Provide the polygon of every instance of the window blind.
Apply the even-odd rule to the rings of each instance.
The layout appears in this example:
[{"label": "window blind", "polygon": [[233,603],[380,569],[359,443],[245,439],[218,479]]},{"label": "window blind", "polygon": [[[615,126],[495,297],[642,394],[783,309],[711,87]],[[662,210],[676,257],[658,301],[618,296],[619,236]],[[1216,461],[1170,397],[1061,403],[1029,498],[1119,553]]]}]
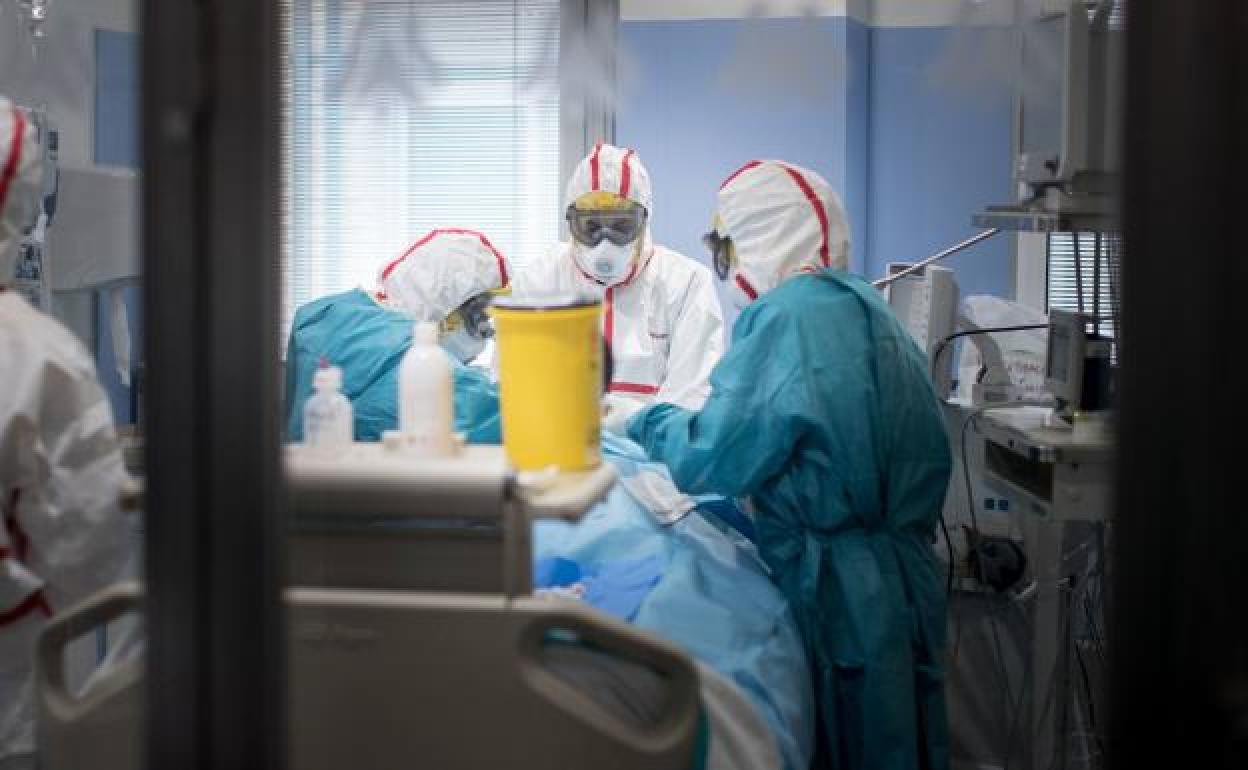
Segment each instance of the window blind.
[{"label": "window blind", "polygon": [[1071,311],[1081,311],[1100,318],[1100,334],[1112,337],[1116,336],[1119,304],[1121,235],[1113,233],[1049,233],[1048,241],[1047,307]]},{"label": "window blind", "polygon": [[320,296],[358,286],[373,287],[379,270],[425,232],[436,227],[464,227],[482,230],[517,268],[549,247],[559,233],[559,0],[478,0],[474,2],[419,0],[282,0],[284,38],[283,97],[283,332],[287,330],[296,307]]}]

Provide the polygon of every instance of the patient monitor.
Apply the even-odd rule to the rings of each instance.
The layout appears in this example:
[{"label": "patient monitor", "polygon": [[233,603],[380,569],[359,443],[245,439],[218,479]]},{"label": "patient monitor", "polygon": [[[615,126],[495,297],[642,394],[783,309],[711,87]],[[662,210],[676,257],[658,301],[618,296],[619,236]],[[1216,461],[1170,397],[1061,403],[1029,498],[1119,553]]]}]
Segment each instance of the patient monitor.
[{"label": "patient monitor", "polygon": [[[898,318],[928,358],[928,366],[938,395],[943,399],[949,395],[952,382],[952,351],[944,350],[941,343],[954,333],[956,325],[959,291],[952,269],[929,265],[892,282],[885,290],[888,301]],[[910,267],[908,263],[888,263],[887,275],[895,275]],[[938,351],[940,360],[935,360]]]}]

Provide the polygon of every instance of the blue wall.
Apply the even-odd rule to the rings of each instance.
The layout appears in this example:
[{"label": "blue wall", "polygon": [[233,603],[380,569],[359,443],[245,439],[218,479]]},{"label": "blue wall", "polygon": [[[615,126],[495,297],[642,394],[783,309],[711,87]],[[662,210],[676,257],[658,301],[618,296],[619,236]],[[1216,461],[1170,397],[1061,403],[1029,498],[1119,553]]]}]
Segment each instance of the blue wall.
[{"label": "blue wall", "polygon": [[[846,18],[791,19],[627,21],[621,25],[621,44],[632,74],[617,116],[617,142],[636,147],[652,174],[656,197],[654,232],[660,241],[700,260],[704,257],[699,237],[708,228],[718,183],[744,160],[774,156],[816,169],[841,193],[851,222],[851,265],[871,278],[882,275],[885,262],[920,258],[973,233],[971,213],[985,205],[1011,200],[1010,166],[1012,101],[1007,86],[988,77],[972,88],[954,88],[934,75],[953,46],[993,44],[977,36],[1009,34],[998,30],[919,28],[872,28]],[[965,293],[1013,294],[1009,239],[1001,236],[951,261]]]},{"label": "blue wall", "polygon": [[[138,35],[131,33],[97,30],[94,35],[96,74],[94,103],[95,111],[93,146],[95,164],[139,169],[139,98]],[[110,289],[96,290],[96,365],[99,378],[111,402],[115,419],[120,423],[132,423],[136,416],[132,407],[132,387],[124,387],[116,370],[111,331]],[[142,344],[141,291],[131,284],[123,289],[131,336],[131,356],[132,372],[142,360]]]},{"label": "blue wall", "polygon": [[122,288],[131,334],[131,387],[124,386],[117,371],[111,332],[111,298],[109,289],[96,290],[96,364],[98,376],[110,400],[114,417],[119,424],[133,423],[136,416],[132,407],[132,398],[134,382],[134,372],[143,360],[142,317],[142,290],[134,284]]},{"label": "blue wall", "polygon": [[846,126],[845,173],[843,181],[834,184],[841,195],[850,221],[851,253],[851,269],[865,273],[870,259],[869,228],[870,219],[869,194],[871,185],[870,146],[872,140],[870,119],[872,30],[855,20],[848,20],[845,41],[847,56],[845,113],[839,120]]},{"label": "blue wall", "polygon": [[[888,261],[916,261],[972,234],[971,213],[989,204],[1012,201],[1011,168],[1012,97],[1004,81],[981,78],[973,86],[939,75],[953,45],[989,49],[994,41],[974,37],[1008,35],[1010,31],[987,29],[904,28],[873,30],[871,44],[869,221],[867,275],[881,277]],[[1000,235],[945,263],[955,269],[963,294],[990,293],[1011,298],[1014,289],[1009,236]]]},{"label": "blue wall", "polygon": [[[635,82],[625,82],[625,95],[617,115],[617,142],[636,148],[651,173],[655,191],[654,234],[660,242],[705,262],[700,238],[710,227],[718,184],[745,161],[757,158],[781,158],[816,170],[843,194],[855,230],[865,228],[865,165],[857,154],[847,163],[846,142],[866,139],[866,113],[845,109],[849,99],[866,103],[868,32],[861,24],[841,18],[623,22],[620,42],[635,74]],[[785,69],[801,65],[814,71],[796,82],[784,77]],[[860,54],[861,63],[847,60],[849,45]],[[863,253],[854,248],[853,261],[860,266]],[[852,71],[848,89],[841,71]],[[786,62],[784,54],[793,51],[803,52]]]},{"label": "blue wall", "polygon": [[137,34],[105,30],[96,30],[94,39],[96,68],[94,154],[95,164],[136,168],[139,164],[139,55]]}]

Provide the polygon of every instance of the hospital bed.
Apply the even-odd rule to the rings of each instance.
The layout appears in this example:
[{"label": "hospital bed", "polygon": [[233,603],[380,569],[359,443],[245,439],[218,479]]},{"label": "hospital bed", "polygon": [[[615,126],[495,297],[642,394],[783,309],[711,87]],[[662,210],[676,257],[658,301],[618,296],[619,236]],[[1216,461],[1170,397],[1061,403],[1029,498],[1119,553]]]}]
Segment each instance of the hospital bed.
[{"label": "hospital bed", "polygon": [[[381,445],[357,446],[355,462],[318,458],[292,449],[288,464],[294,512],[289,592],[292,768],[432,766],[683,768],[801,767],[808,759],[811,704],[797,632],[745,539],[692,510],[678,521],[659,524],[622,486],[613,484],[616,467],[636,474],[638,457],[622,463],[619,452],[598,471],[574,477],[518,477],[508,472],[499,447],[468,447],[459,469],[390,464]],[[40,725],[44,767],[125,767],[135,767],[140,671],[134,663],[119,665],[83,696],[70,695],[55,675],[57,657],[70,636],[134,607],[138,592],[118,589],[53,623],[40,648]],[[533,556],[587,565],[666,559],[664,569],[627,623],[573,600],[533,597]],[[709,593],[695,584],[720,583]]]},{"label": "hospital bed", "polygon": [[[408,592],[292,589],[285,595],[291,623],[290,766],[301,769],[427,767],[576,767],[680,769],[693,767],[700,734],[697,675],[691,662],[673,646],[582,607],[553,607],[543,600]],[[59,675],[59,657],[76,627],[106,622],[138,608],[139,590],[132,584],[109,590],[52,624],[40,647],[40,767],[52,769],[141,770],[142,664],[134,658],[113,669],[83,695],[70,694]],[[582,674],[578,671],[608,670],[642,694],[636,698]],[[609,660],[609,669],[590,656],[576,657],[579,648]]]}]

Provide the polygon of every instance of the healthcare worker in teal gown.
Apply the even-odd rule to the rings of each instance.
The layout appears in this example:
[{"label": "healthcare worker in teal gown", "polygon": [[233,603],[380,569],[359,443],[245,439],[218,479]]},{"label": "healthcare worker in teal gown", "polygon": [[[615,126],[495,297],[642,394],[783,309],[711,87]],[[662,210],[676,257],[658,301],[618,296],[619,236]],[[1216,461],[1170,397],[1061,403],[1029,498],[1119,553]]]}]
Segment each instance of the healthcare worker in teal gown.
[{"label": "healthcare worker in teal gown", "polygon": [[482,233],[458,228],[442,228],[429,232],[381,270],[377,291],[357,289],[321,298],[300,307],[294,317],[287,350],[286,372],[287,440],[297,441],[303,438],[303,405],[312,392],[315,373],[322,362],[343,369],[342,391],[353,405],[355,441],[379,441],[386,430],[398,428],[398,366],[410,346],[414,321],[439,324],[440,343],[452,356],[455,395],[455,430],[464,434],[469,443],[499,443],[500,437],[497,391],[486,369],[467,365],[483,351],[491,334],[484,311],[491,293],[508,287],[508,268],[503,256]]},{"label": "healthcare worker in teal gown", "polygon": [[925,358],[872,286],[847,272],[848,230],[840,201],[816,173],[779,161],[747,163],[720,187],[714,232],[706,236],[720,274],[743,309],[733,328],[731,348],[712,373],[710,397],[699,412],[658,403],[632,417],[627,434],[669,467],[677,484],[688,494],[717,493],[751,500],[761,551],[794,610],[806,644],[818,703],[817,767],[887,770],[948,767],[948,749],[943,687],[945,596],[930,546],[950,475],[950,456],[936,397],[929,381]]}]

